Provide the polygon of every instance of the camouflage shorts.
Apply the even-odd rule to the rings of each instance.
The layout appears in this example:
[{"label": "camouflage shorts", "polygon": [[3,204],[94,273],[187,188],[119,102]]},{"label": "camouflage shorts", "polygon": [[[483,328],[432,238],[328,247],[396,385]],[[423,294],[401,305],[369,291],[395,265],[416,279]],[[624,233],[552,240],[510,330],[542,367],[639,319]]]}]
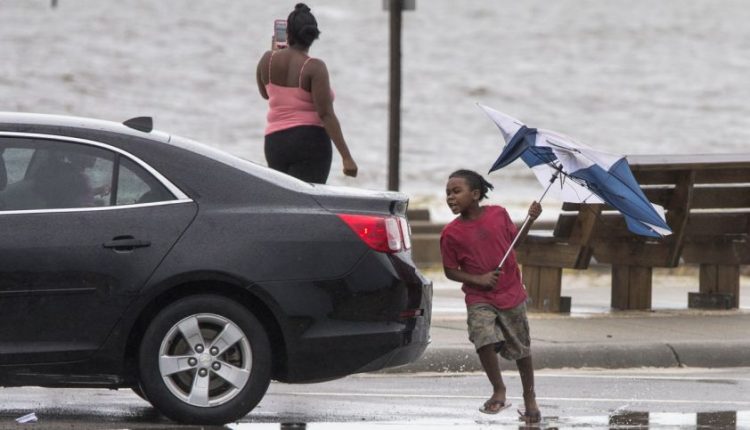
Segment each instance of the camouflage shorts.
[{"label": "camouflage shorts", "polygon": [[507,360],[516,360],[530,356],[530,337],[525,302],[513,309],[501,310],[489,304],[479,303],[468,307],[468,316],[467,321],[468,325],[469,339],[474,345],[477,350],[485,345],[496,344],[500,355]]}]

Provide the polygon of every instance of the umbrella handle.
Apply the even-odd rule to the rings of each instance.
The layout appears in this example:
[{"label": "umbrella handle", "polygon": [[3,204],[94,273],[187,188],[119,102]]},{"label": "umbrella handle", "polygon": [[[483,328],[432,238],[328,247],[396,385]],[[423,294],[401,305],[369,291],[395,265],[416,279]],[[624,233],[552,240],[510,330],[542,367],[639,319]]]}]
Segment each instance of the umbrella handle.
[{"label": "umbrella handle", "polygon": [[[524,229],[530,221],[530,216],[527,214],[521,227],[517,233],[501,261],[495,270],[500,271],[505,262],[512,251],[520,236]],[[540,197],[538,201],[540,204],[546,195],[548,191],[559,175],[560,171],[557,169],[550,179],[550,182],[543,193]]]}]

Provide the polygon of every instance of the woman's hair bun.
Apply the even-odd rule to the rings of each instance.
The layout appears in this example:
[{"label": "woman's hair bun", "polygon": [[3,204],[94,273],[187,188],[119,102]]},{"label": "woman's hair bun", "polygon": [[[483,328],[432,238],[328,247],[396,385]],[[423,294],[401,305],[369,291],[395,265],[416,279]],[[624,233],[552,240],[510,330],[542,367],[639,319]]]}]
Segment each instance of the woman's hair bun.
[{"label": "woman's hair bun", "polygon": [[297,3],[295,6],[295,12],[309,13],[311,10],[306,4],[302,3]]},{"label": "woman's hair bun", "polygon": [[310,9],[305,3],[299,3],[295,5],[295,10],[290,13],[287,20],[288,24],[287,30],[290,36],[289,45],[294,45],[299,44],[305,47],[309,47],[315,39],[319,37],[320,32],[317,26],[317,21],[310,11]]}]

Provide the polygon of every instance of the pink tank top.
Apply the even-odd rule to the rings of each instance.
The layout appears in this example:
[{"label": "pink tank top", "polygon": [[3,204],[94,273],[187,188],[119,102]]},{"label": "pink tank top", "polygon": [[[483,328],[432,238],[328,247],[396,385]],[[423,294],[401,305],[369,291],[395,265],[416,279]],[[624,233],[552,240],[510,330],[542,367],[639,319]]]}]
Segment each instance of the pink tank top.
[{"label": "pink tank top", "polygon": [[298,126],[309,125],[324,127],[313,102],[312,94],[301,87],[301,79],[304,68],[311,58],[309,58],[304,62],[300,72],[298,87],[287,87],[274,84],[270,82],[272,60],[274,53],[272,53],[269,62],[269,83],[265,85],[266,91],[269,98],[269,110],[267,116],[267,125],[265,131],[266,135],[279,131]]}]

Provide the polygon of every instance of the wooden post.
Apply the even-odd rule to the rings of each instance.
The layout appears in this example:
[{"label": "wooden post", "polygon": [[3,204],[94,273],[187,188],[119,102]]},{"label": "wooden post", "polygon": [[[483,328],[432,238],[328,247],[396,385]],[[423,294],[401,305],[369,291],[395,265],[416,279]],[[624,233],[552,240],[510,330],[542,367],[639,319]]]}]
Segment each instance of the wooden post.
[{"label": "wooden post", "polygon": [[402,0],[389,0],[390,28],[390,90],[389,113],[389,138],[388,161],[388,190],[398,191],[400,186],[399,182],[400,174],[400,131],[401,113],[400,109],[401,89],[401,43],[402,13],[403,7]]},{"label": "wooden post", "polygon": [[651,308],[652,285],[652,267],[635,266],[627,265],[612,265],[611,294],[611,307],[615,309],[626,310],[647,310]]},{"label": "wooden post", "polygon": [[700,263],[699,282],[699,291],[704,294],[719,293],[731,294],[733,297],[732,304],[732,308],[739,308],[739,282],[740,276],[739,269],[739,265],[701,264]]},{"label": "wooden post", "polygon": [[551,267],[522,265],[523,281],[527,289],[527,293],[531,299],[529,310],[545,312],[560,312],[561,281],[562,273],[562,269],[558,267]]},{"label": "wooden post", "polygon": [[593,253],[593,248],[589,245],[604,204],[580,204],[579,213],[570,235],[569,242],[571,245],[580,245],[578,258],[574,266],[577,269],[587,269]]},{"label": "wooden post", "polygon": [[677,175],[674,192],[667,208],[668,212],[666,216],[668,225],[672,228],[673,234],[667,239],[670,244],[670,254],[666,263],[667,267],[677,267],[678,265],[685,239],[686,229],[689,219],[689,215],[692,204],[696,171],[691,170]]}]

